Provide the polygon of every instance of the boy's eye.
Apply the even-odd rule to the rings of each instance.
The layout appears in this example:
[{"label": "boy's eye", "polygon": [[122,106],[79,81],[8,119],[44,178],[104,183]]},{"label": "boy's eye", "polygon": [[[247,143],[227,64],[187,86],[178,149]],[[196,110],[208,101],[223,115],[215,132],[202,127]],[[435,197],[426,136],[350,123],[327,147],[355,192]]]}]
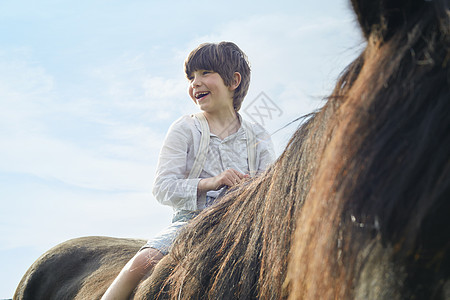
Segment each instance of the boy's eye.
[{"label": "boy's eye", "polygon": [[[206,75],[213,73],[215,71],[207,70],[201,70],[197,71],[194,71],[198,74],[203,76]],[[195,75],[192,75],[186,78],[190,81],[193,81],[195,77]]]}]

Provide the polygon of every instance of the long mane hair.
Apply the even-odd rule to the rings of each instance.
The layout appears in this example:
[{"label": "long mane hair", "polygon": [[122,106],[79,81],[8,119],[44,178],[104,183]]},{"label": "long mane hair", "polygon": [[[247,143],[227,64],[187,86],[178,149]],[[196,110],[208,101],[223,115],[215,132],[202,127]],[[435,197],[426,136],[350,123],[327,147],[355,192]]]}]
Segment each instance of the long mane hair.
[{"label": "long mane hair", "polygon": [[327,130],[323,138],[329,139],[303,207],[299,213],[288,277],[292,298],[322,299],[337,298],[384,298],[427,299],[443,297],[444,283],[449,290],[450,269],[449,250],[450,224],[448,218],[450,207],[450,9],[448,1],[362,1],[352,1],[367,39],[367,47],[341,78],[331,98],[342,103],[327,122]]},{"label": "long mane hair", "polygon": [[357,59],[343,72],[326,104],[303,123],[275,164],[260,177],[246,183],[192,221],[177,239],[170,254],[160,262],[147,282],[149,287],[145,292],[162,298],[205,299],[281,299],[410,298],[444,298],[444,291],[450,292],[449,236],[450,176],[450,12],[448,0],[428,1],[373,1],[353,0],[352,4],[367,42],[366,47]]}]

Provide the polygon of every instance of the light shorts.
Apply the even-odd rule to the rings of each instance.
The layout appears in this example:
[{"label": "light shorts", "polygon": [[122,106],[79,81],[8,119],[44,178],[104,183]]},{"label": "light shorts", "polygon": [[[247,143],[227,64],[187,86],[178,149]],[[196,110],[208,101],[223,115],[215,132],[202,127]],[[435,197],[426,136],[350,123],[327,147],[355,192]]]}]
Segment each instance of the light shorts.
[{"label": "light shorts", "polygon": [[[146,244],[138,251],[148,248],[153,248],[159,250],[163,255],[167,255],[175,239],[178,235],[183,227],[192,219],[200,213],[200,211],[194,211],[182,210],[173,216],[172,224],[170,225],[164,230],[158,234],[153,238],[148,240]],[[212,203],[216,200],[214,198],[207,196],[207,203]]]},{"label": "light shorts", "polygon": [[175,239],[178,235],[181,230],[188,222],[182,221],[178,221],[174,222],[164,230],[162,231],[153,238],[147,241],[147,242],[140,250],[147,248],[153,248],[159,250],[163,255],[167,255]]}]

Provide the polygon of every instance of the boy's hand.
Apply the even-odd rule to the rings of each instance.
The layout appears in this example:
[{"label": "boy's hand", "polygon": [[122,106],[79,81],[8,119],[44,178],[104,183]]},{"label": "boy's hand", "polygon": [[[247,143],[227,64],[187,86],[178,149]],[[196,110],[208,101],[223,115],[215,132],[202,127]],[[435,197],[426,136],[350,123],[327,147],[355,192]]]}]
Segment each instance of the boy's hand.
[{"label": "boy's hand", "polygon": [[233,169],[228,169],[223,172],[215,177],[205,178],[200,180],[198,186],[198,190],[201,191],[217,190],[223,187],[223,186],[227,186],[231,187],[240,183],[244,179],[249,177],[249,175],[241,173]]}]

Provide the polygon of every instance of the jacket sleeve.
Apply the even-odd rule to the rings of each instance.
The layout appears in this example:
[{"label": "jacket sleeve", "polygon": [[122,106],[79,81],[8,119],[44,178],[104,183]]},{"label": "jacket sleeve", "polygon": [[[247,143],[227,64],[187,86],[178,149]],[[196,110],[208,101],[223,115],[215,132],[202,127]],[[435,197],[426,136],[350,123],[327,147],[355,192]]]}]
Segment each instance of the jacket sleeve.
[{"label": "jacket sleeve", "polygon": [[197,210],[197,188],[200,178],[191,179],[187,179],[189,172],[187,169],[187,159],[190,146],[193,142],[192,131],[189,130],[187,125],[183,118],[173,123],[169,130],[160,152],[153,189],[153,194],[159,203],[170,206],[176,210],[184,209],[189,210]]}]

